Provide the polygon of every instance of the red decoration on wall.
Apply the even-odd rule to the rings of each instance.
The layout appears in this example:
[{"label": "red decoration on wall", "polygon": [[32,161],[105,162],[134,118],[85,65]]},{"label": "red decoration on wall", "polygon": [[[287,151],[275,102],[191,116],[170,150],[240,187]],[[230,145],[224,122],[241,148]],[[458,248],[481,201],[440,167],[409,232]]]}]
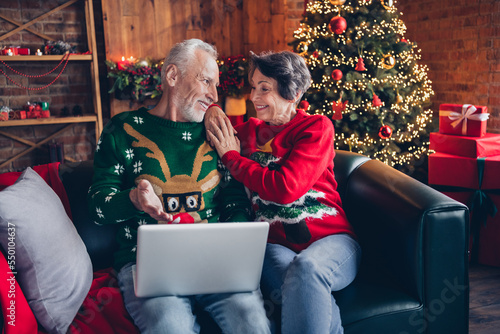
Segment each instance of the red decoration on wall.
[{"label": "red decoration on wall", "polygon": [[5,75],[7,79],[15,85],[21,88],[29,90],[34,91],[42,90],[52,85],[61,75],[65,69],[69,61],[70,53],[67,53],[63,55],[60,63],[50,71],[44,74],[40,75],[30,75],[19,72],[15,70],[0,60],[5,66],[17,74],[29,78],[36,78],[45,76],[51,73],[56,69],[64,62],[64,64],[62,68],[56,77],[49,83],[41,87],[36,88],[26,87],[19,83],[15,81],[5,73],[3,69],[0,68],[0,72]]}]

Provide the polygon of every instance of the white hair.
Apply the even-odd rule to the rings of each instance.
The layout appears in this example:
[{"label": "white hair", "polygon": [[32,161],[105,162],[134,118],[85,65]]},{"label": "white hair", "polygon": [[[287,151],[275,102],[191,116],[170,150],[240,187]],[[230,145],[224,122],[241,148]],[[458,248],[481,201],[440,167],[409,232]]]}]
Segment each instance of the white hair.
[{"label": "white hair", "polygon": [[195,50],[202,50],[206,52],[215,60],[219,57],[215,46],[198,39],[189,39],[174,45],[165,59],[161,72],[161,79],[162,83],[166,82],[165,72],[168,65],[172,64],[176,65],[179,69],[182,76],[186,73],[189,65],[193,62],[195,55]]}]

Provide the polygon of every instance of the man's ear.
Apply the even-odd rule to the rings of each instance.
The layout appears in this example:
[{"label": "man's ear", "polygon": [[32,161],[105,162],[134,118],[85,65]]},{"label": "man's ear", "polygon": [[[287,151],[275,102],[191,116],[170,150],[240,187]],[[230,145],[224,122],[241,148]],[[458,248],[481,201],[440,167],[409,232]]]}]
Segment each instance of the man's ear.
[{"label": "man's ear", "polygon": [[173,64],[171,64],[167,66],[165,73],[165,77],[168,85],[173,87],[179,81],[180,77],[180,72],[177,66]]}]

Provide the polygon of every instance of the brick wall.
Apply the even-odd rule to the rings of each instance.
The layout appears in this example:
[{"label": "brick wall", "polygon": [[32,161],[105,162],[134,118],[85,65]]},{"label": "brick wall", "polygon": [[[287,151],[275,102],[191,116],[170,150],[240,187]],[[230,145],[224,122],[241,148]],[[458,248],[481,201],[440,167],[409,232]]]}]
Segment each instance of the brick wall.
[{"label": "brick wall", "polygon": [[[0,106],[7,106],[13,109],[19,109],[28,102],[48,101],[50,105],[51,115],[60,116],[64,113],[63,108],[67,108],[71,117],[75,107],[81,109],[84,114],[94,114],[91,91],[90,61],[70,61],[58,80],[46,89],[38,90],[28,90],[17,86],[0,73]],[[88,51],[84,6],[84,0],[78,2],[36,23],[29,27],[58,40],[62,40],[76,47],[78,53]],[[77,160],[91,159],[95,148],[95,123],[79,123],[69,130],[56,137],[54,141],[64,144],[64,156]],[[66,0],[11,0],[0,2],[0,13],[16,21],[25,23],[68,1]],[[39,126],[0,127],[0,130],[33,142],[39,142],[66,125],[44,125]],[[18,46],[30,48],[32,55],[38,49],[43,49],[45,40],[25,30],[23,30],[0,42],[0,47]],[[0,172],[24,169],[24,167],[49,162],[48,143],[40,149],[36,149],[1,169]],[[42,87],[51,82],[60,71],[60,67],[50,74],[40,78],[26,78],[7,69],[5,64],[0,64],[3,71],[14,81],[25,87],[36,88]],[[6,64],[19,72],[31,75],[43,74],[53,69],[59,62],[7,62]],[[29,147],[0,135],[0,164],[14,155],[24,151]],[[102,31],[102,20],[99,16],[101,6],[100,1],[94,3],[96,29]],[[17,27],[0,18],[0,36]],[[104,54],[103,41],[98,38],[98,52]],[[99,66],[100,74],[105,76],[105,67]],[[102,97],[108,98],[104,87]]]},{"label": "brick wall", "polygon": [[[490,114],[488,122],[488,132],[500,133],[500,1],[496,0],[396,0],[396,5],[399,11],[403,13],[402,18],[408,28],[406,36],[421,49],[422,63],[429,66],[429,77],[432,81],[435,94],[432,107],[437,115],[440,103],[475,104],[488,106]],[[299,24],[304,6],[304,0],[287,0],[288,10],[288,19],[287,26],[290,36],[293,40],[293,32]]]},{"label": "brick wall", "polygon": [[286,17],[285,15],[287,21],[285,26],[287,30],[288,43],[294,40],[293,35],[294,31],[299,27],[301,19],[305,9],[305,0],[285,0],[286,4]]},{"label": "brick wall", "polygon": [[397,8],[403,13],[403,20],[407,26],[407,37],[412,41],[416,42],[421,50],[422,62],[429,66],[429,77],[433,83],[433,88],[436,94],[433,99],[433,110],[437,113],[440,103],[475,104],[488,106],[490,117],[488,121],[488,132],[500,133],[500,0],[398,0]]}]

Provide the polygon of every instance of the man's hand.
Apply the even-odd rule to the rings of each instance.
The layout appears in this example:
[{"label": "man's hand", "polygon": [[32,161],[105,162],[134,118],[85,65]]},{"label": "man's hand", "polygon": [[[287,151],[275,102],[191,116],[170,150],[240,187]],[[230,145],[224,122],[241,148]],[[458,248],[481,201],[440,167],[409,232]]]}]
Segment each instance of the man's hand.
[{"label": "man's hand", "polygon": [[230,122],[225,122],[229,120],[225,113],[217,105],[213,105],[206,111],[205,115],[204,122],[207,132],[207,140],[213,148],[214,146],[214,142],[213,144],[212,139],[208,133],[216,133],[216,130],[221,128],[223,124],[229,123],[229,130],[233,134],[237,133]]},{"label": "man's hand", "polygon": [[153,188],[150,182],[146,180],[140,180],[137,185],[137,187],[131,190],[129,194],[130,199],[134,205],[138,210],[143,211],[148,214],[153,218],[159,221],[172,222],[173,216],[165,212],[162,204],[159,198],[155,193]]}]

